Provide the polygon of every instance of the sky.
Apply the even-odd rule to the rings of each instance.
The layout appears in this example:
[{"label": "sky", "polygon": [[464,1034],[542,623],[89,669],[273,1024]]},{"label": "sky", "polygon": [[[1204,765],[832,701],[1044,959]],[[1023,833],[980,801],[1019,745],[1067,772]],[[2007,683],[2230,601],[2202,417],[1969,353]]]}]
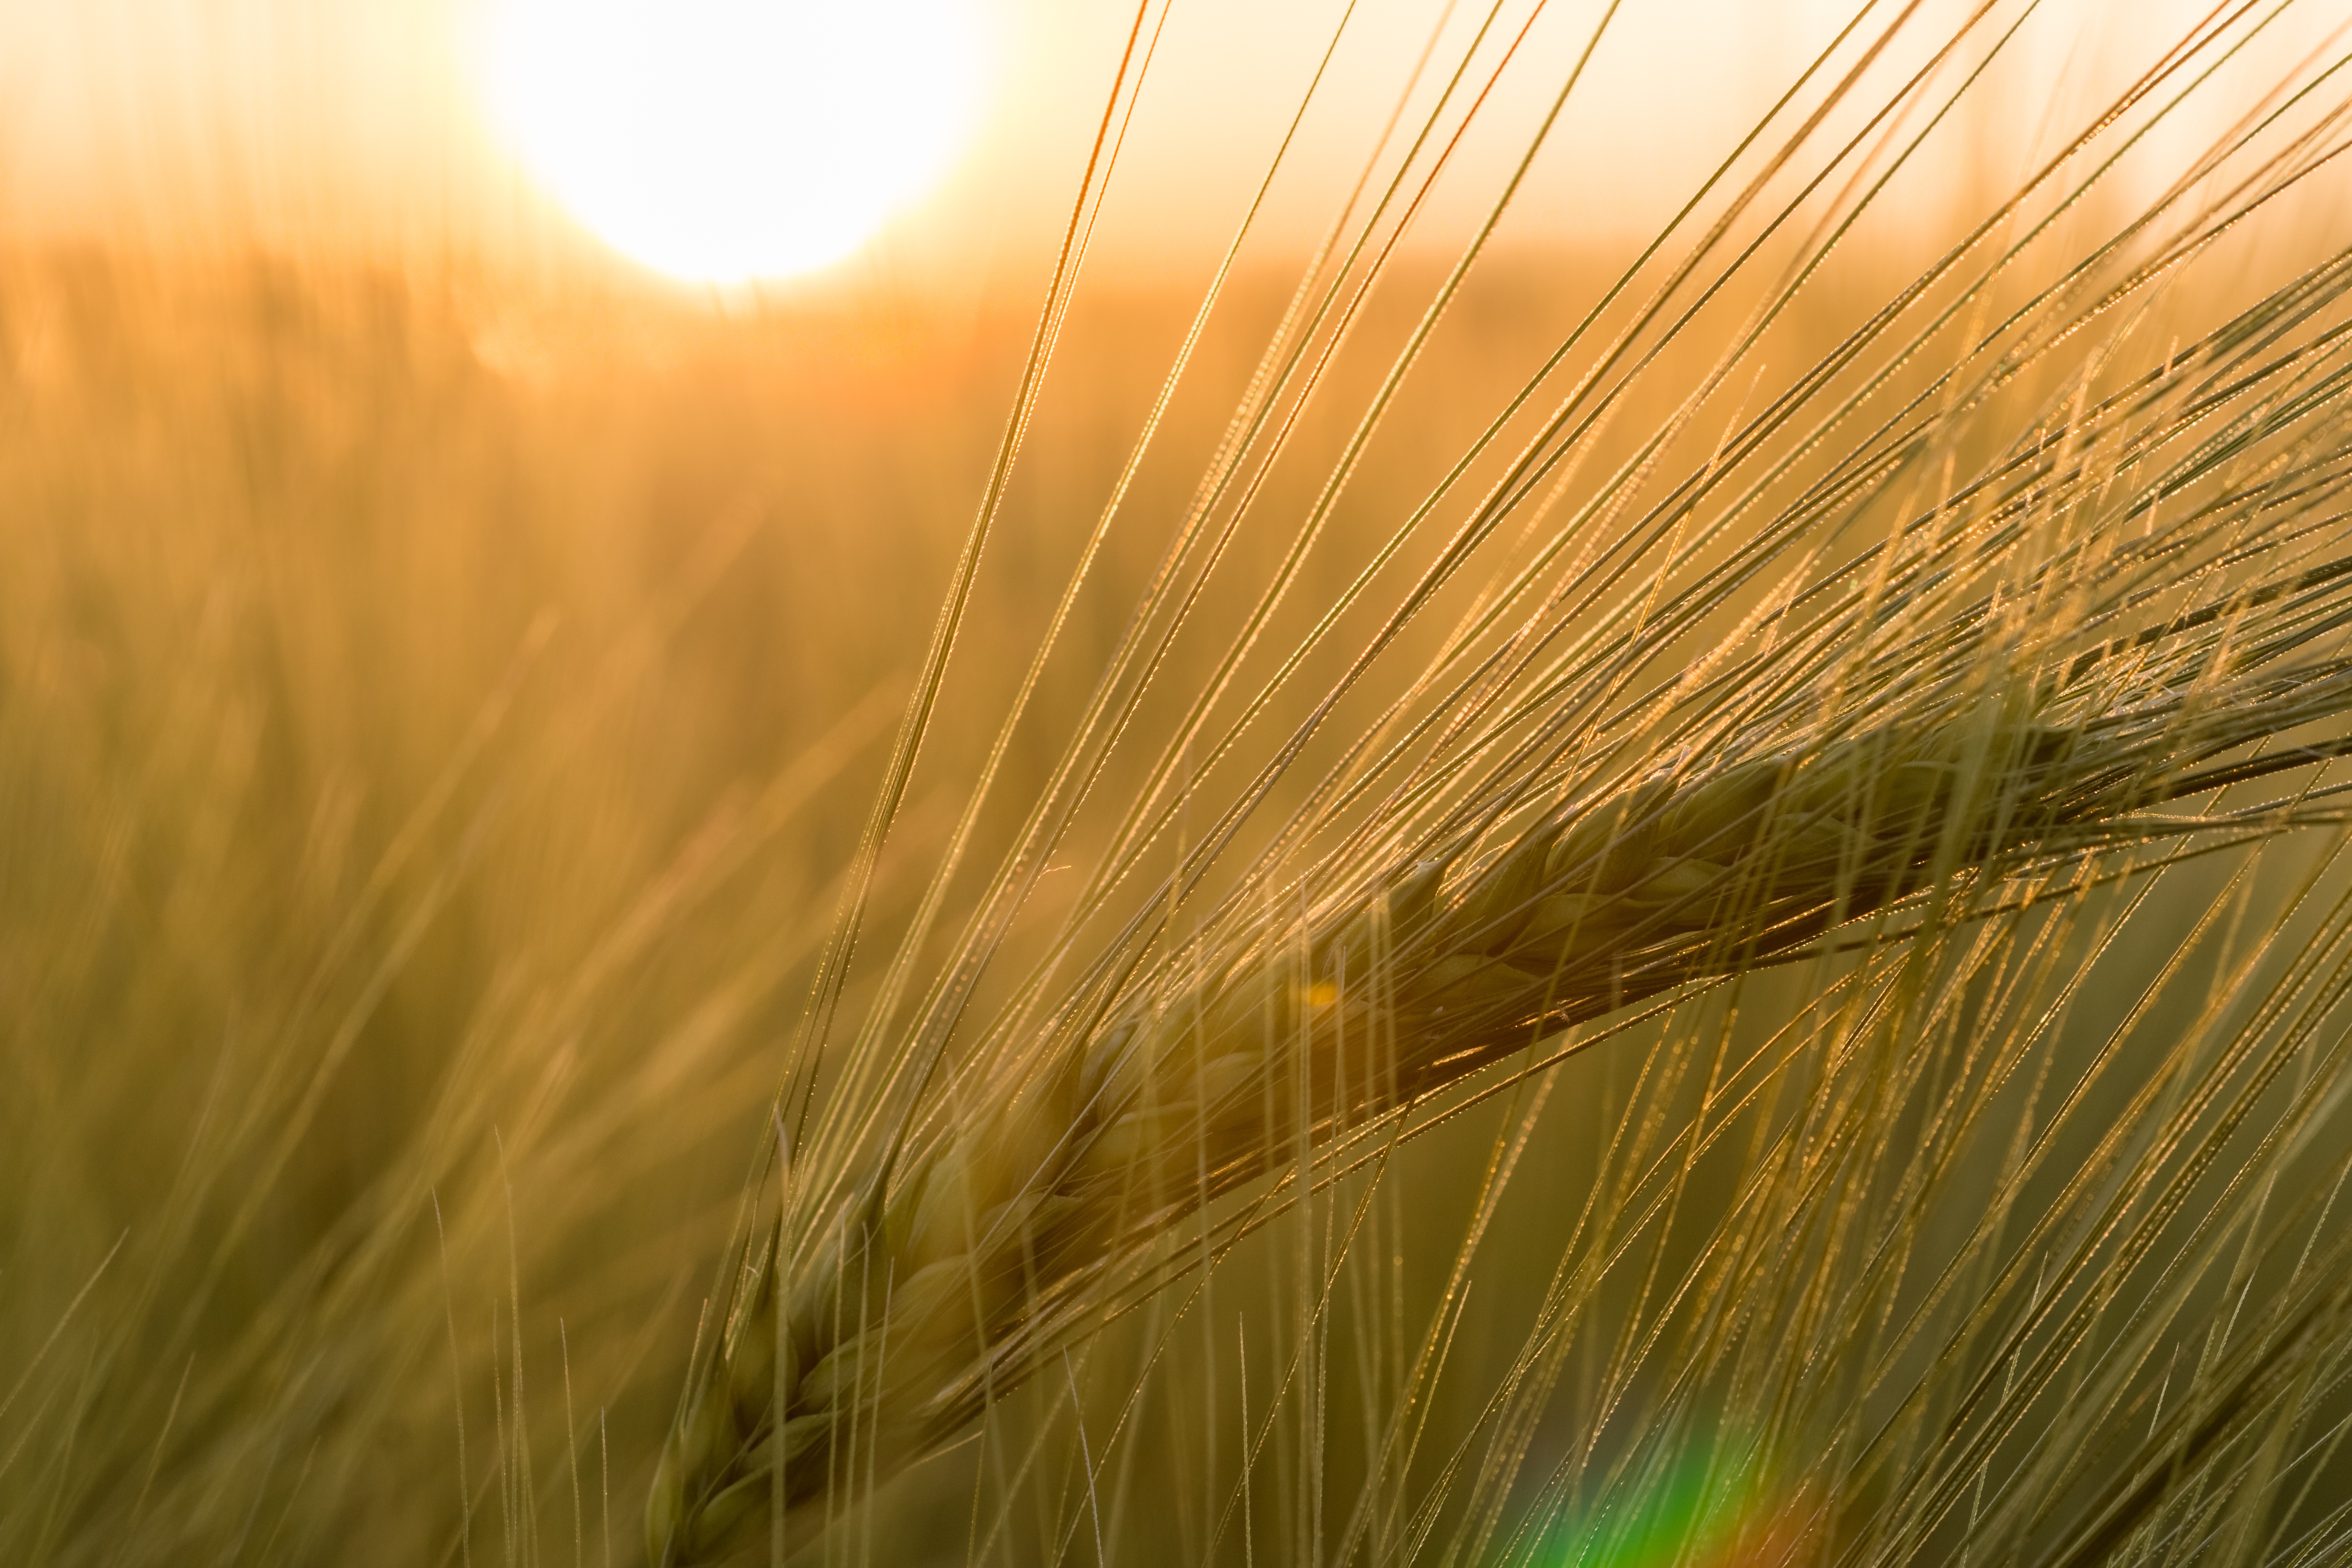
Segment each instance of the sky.
[{"label": "sky", "polygon": [[[519,162],[483,108],[478,46],[485,0],[0,0],[0,243],[90,238],[171,250],[257,245],[396,257],[594,258],[600,249]],[[1345,12],[1349,23],[1263,225],[1266,244],[1301,250],[1328,220],[1434,33],[1441,62],[1472,37],[1487,0],[1176,0],[1160,32],[1099,238],[1098,263],[1141,272],[1204,266],[1237,222]],[[1520,243],[1622,237],[1652,226],[1849,15],[1849,0],[1629,0],[1616,14],[1514,206],[1508,234]],[[893,218],[852,264],[963,273],[1030,259],[1057,235],[1134,13],[1111,0],[958,0],[975,8],[991,58],[972,138],[936,185]],[[2021,38],[2000,112],[1979,112],[1947,155],[2014,165],[2063,118],[2067,81],[2079,100],[2200,8],[2178,0],[2057,0]],[[1541,10],[1423,228],[1433,247],[1454,244],[1498,188],[1601,19],[1607,0],[1505,0],[1482,58]],[[2308,47],[2330,8],[2306,4],[2290,43]],[[1927,192],[1962,177],[1956,166],[1919,184]]]}]

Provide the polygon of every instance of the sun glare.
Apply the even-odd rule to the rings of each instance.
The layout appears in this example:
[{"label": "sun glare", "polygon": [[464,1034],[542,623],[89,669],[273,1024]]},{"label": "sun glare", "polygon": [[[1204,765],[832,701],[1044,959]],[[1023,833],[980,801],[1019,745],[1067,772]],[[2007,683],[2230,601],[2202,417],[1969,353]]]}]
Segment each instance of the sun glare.
[{"label": "sun glare", "polygon": [[675,279],[728,284],[811,271],[852,254],[889,216],[929,189],[961,149],[975,121],[984,72],[982,31],[971,0],[507,0],[491,14],[484,62],[494,117],[532,175],[579,220],[616,249]]}]

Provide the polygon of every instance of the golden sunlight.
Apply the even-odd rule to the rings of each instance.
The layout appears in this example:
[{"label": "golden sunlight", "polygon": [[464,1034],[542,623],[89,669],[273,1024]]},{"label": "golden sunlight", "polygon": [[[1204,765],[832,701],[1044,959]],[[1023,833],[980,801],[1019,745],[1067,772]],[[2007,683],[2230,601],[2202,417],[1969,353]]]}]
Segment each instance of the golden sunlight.
[{"label": "golden sunlight", "polygon": [[985,73],[983,32],[972,0],[873,0],[849,6],[826,0],[506,0],[492,12],[483,65],[492,115],[532,175],[598,237],[639,262],[679,279],[732,284],[821,268],[856,251],[888,216],[927,191],[961,151],[974,125]]}]

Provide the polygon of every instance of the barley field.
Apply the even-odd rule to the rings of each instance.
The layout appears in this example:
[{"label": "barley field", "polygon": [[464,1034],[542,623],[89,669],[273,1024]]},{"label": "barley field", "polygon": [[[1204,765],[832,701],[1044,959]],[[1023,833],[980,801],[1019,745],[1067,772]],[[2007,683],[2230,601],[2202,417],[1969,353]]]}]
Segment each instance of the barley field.
[{"label": "barley field", "polygon": [[[1538,1568],[2352,1561],[2352,22],[2325,5],[1758,6],[1735,128],[1717,135],[1705,73],[1612,49],[1640,5],[1398,5],[1293,26],[1310,45],[1225,205],[1148,200],[1202,101],[1158,84],[1249,55],[1248,17],[1146,4],[1090,61],[1055,216],[955,279],[877,265],[749,292],[678,288],[577,245],[492,246],[452,218],[398,245],[236,228],[0,238],[0,1562],[30,1565],[711,1563]],[[1409,9],[1412,49],[1353,53],[1357,30]],[[1678,154],[1621,170],[1644,104]]]}]

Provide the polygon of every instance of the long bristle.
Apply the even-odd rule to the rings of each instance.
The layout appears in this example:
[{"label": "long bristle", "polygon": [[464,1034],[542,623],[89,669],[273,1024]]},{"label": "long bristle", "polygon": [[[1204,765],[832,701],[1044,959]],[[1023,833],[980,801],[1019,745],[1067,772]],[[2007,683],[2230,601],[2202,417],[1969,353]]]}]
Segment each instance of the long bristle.
[{"label": "long bristle", "polygon": [[[1642,1004],[1845,948],[1958,930],[2122,868],[2341,819],[2326,794],[2193,813],[2183,804],[2337,755],[2336,737],[2280,744],[2352,712],[2352,669],[2330,650],[2346,612],[2328,509],[2345,480],[2336,333],[2326,321],[2348,278],[2331,262],[2116,392],[2065,395],[2019,429],[2000,424],[1990,394],[2019,364],[2106,314],[2111,301],[2053,290],[2011,322],[2011,346],[1932,410],[1924,396],[1843,451],[1783,510],[1706,559],[1675,532],[1706,504],[1739,517],[1758,491],[1733,463],[1675,485],[1625,536],[1654,540],[1654,585],[1601,597],[1601,562],[1539,563],[1484,614],[1485,663],[1452,641],[1221,902],[1176,940],[1163,912],[1197,870],[1170,879],[1101,957],[1065,969],[1064,991],[1027,993],[940,1077],[877,1089],[895,1108],[887,1156],[855,1137],[828,1150],[866,1167],[795,1175],[731,1349],[696,1384],[656,1486],[653,1550],[684,1564],[764,1540],[772,1490],[791,1509],[836,1493],[845,1446],[893,1470],[933,1450],[1130,1293],[1147,1255],[1169,1256],[1223,1196],[1334,1152],[1507,1060],[1554,1059],[1570,1030]],[[1800,393],[1727,444],[1838,423]],[[1895,494],[1908,507],[1882,542],[1840,548],[1852,519]],[[1969,447],[1991,454],[1929,496],[1895,481]],[[1566,407],[1521,459],[1531,479],[1568,422]],[[1893,311],[1877,320],[1886,353],[1909,352]],[[1505,516],[1529,489],[1501,487],[1480,515]]]}]

